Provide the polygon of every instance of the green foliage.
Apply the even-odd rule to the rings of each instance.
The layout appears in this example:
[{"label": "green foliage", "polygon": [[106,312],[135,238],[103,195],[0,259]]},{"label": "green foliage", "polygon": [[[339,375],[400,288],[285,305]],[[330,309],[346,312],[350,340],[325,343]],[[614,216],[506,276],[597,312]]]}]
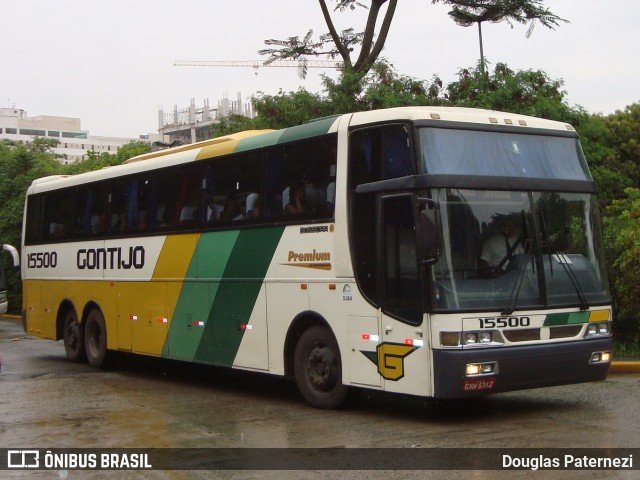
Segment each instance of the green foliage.
[{"label": "green foliage", "polygon": [[479,67],[472,69],[461,69],[458,74],[458,81],[450,83],[447,87],[447,97],[451,105],[458,106],[490,109],[510,112],[574,123],[573,121],[578,113],[564,99],[566,93],[563,89],[563,81],[551,79],[543,70],[533,70],[513,71],[505,63],[498,63],[491,73],[484,73]]},{"label": "green foliage", "polygon": [[254,108],[258,115],[254,123],[254,128],[265,128],[278,129],[306,123],[311,120],[317,118],[330,115],[334,113],[334,108],[327,99],[317,94],[311,93],[302,88],[295,92],[285,93],[281,91],[276,95],[262,95],[254,100]]},{"label": "green foliage", "polygon": [[[25,194],[28,187],[34,179],[60,173],[60,166],[51,150],[57,141],[50,139],[37,139],[33,142],[26,145],[9,141],[0,141],[0,243],[7,243],[19,248],[20,244]],[[3,258],[9,293],[10,308],[14,311],[19,311],[21,304],[20,293],[21,287],[18,269],[8,266],[7,258]]]},{"label": "green foliage", "polygon": [[605,224],[605,241],[609,263],[609,271],[614,293],[614,298],[618,319],[616,326],[619,332],[631,341],[640,342],[640,322],[637,317],[640,310],[640,282],[638,282],[638,272],[640,272],[640,188],[628,188],[624,191],[625,197],[615,201],[606,209]]},{"label": "green foliage", "polygon": [[[51,150],[57,143],[55,139],[35,138],[33,142],[25,144],[8,141],[0,141],[0,243],[10,244],[18,248],[21,242],[22,221],[26,191],[34,179],[54,175],[69,175],[98,169],[111,165],[116,165],[133,156],[148,152],[151,147],[145,142],[132,142],[120,148],[116,155],[106,153],[101,155],[90,154],[88,160],[70,165],[63,165],[56,160],[56,156]],[[16,313],[21,308],[21,286],[18,269],[9,267],[4,258],[10,298],[10,309]]]}]

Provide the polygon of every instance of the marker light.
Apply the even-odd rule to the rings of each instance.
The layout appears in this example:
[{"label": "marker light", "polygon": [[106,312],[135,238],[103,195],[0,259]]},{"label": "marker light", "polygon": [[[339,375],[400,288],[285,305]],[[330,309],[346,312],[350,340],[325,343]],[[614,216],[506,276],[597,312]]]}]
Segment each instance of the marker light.
[{"label": "marker light", "polygon": [[460,345],[460,332],[440,332],[440,342],[441,346],[446,347],[456,347]]}]

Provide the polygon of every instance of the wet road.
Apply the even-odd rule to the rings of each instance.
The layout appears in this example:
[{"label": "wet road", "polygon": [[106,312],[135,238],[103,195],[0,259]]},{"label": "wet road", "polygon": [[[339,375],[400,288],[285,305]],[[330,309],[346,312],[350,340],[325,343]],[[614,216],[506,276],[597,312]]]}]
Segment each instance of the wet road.
[{"label": "wet road", "polygon": [[[640,447],[640,374],[611,375],[606,382],[496,395],[472,401],[446,403],[410,397],[364,392],[350,408],[338,411],[318,411],[307,406],[291,383],[272,377],[145,358],[121,357],[116,368],[106,371],[67,361],[62,343],[26,337],[19,323],[0,319],[0,448],[60,448],[83,447],[112,448],[297,447],[468,447],[533,448],[556,447]],[[425,478],[425,472],[206,472],[129,472],[127,478]],[[529,472],[437,472],[428,478],[528,478]],[[31,478],[124,478],[122,472],[32,472]],[[591,472],[536,472],[536,478],[590,478]],[[637,478],[637,472],[604,472],[597,473],[599,478]],[[0,478],[22,478],[15,472],[0,472]]]}]

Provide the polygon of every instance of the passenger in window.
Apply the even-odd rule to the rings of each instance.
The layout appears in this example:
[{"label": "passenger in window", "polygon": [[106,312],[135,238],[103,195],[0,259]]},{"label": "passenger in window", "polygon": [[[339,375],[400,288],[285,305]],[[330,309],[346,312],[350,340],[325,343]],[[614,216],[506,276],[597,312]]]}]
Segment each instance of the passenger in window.
[{"label": "passenger in window", "polygon": [[221,214],[221,220],[225,222],[236,221],[244,220],[245,218],[243,214],[238,201],[234,193],[230,193],[225,202],[224,208]]},{"label": "passenger in window", "polygon": [[182,224],[193,223],[197,217],[199,196],[199,191],[195,190],[190,193],[188,202],[182,207],[180,215],[180,223]]},{"label": "passenger in window", "polygon": [[258,193],[251,193],[247,196],[245,205],[246,207],[246,219],[256,219],[259,217],[260,201],[260,197]]},{"label": "passenger in window", "polygon": [[309,209],[306,203],[305,196],[305,186],[302,182],[298,182],[293,184],[289,190],[289,201],[285,207],[285,213],[288,215],[300,215],[308,213]]},{"label": "passenger in window", "polygon": [[221,206],[217,205],[213,199],[207,204],[206,219],[207,223],[214,223],[220,220],[220,215],[222,210]]}]

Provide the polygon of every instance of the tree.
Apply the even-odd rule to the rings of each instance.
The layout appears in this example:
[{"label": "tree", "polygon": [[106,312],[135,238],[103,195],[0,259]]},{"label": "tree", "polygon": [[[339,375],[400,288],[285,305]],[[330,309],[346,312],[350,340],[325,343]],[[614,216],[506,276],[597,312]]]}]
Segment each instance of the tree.
[{"label": "tree", "polygon": [[432,3],[444,3],[454,7],[448,14],[459,26],[467,27],[478,24],[480,51],[480,69],[485,72],[481,24],[488,21],[496,23],[505,20],[513,27],[513,22],[530,25],[525,36],[530,36],[537,22],[548,28],[553,29],[561,22],[568,22],[551,12],[548,8],[543,8],[543,0],[432,0]]},{"label": "tree", "polygon": [[618,332],[631,341],[640,343],[640,321],[636,313],[640,310],[640,284],[637,280],[637,273],[640,269],[640,188],[627,188],[625,192],[625,197],[615,201],[606,209],[605,224],[605,243],[607,247],[607,253],[610,277],[614,295],[614,306],[616,307]]},{"label": "tree", "polygon": [[[265,44],[274,48],[270,48],[259,50],[259,55],[269,55],[266,64],[279,59],[291,59],[300,61],[302,75],[306,75],[306,62],[309,57],[327,56],[333,59],[340,56],[345,69],[364,76],[376,61],[386,41],[390,26],[394,15],[398,0],[370,0],[369,11],[364,32],[355,33],[352,27],[338,34],[325,0],[318,0],[329,33],[320,36],[318,41],[312,41],[313,30],[309,30],[301,41],[297,36],[282,40],[273,39],[265,40]],[[353,10],[358,7],[367,8],[364,4],[357,0],[337,0],[335,10],[344,11],[348,9]],[[382,13],[382,8],[385,3],[389,3],[379,31],[376,37],[376,27],[378,18]],[[356,45],[360,45],[360,51],[355,62],[351,57]]]},{"label": "tree", "polygon": [[[62,167],[55,159],[55,155],[49,151],[56,141],[52,139],[35,139],[35,141],[26,145],[9,141],[0,141],[0,243],[6,243],[16,246],[20,245],[22,221],[26,191],[34,179],[61,173]],[[21,303],[19,270],[9,267],[6,271],[10,297],[10,308],[19,310]]]},{"label": "tree", "polygon": [[458,74],[458,81],[448,84],[446,97],[452,106],[482,108],[510,112],[567,122],[573,124],[580,115],[580,111],[570,107],[566,101],[563,81],[552,79],[542,70],[531,70],[513,71],[505,63],[498,63],[492,72],[485,74],[481,68],[469,69],[461,69]]}]

